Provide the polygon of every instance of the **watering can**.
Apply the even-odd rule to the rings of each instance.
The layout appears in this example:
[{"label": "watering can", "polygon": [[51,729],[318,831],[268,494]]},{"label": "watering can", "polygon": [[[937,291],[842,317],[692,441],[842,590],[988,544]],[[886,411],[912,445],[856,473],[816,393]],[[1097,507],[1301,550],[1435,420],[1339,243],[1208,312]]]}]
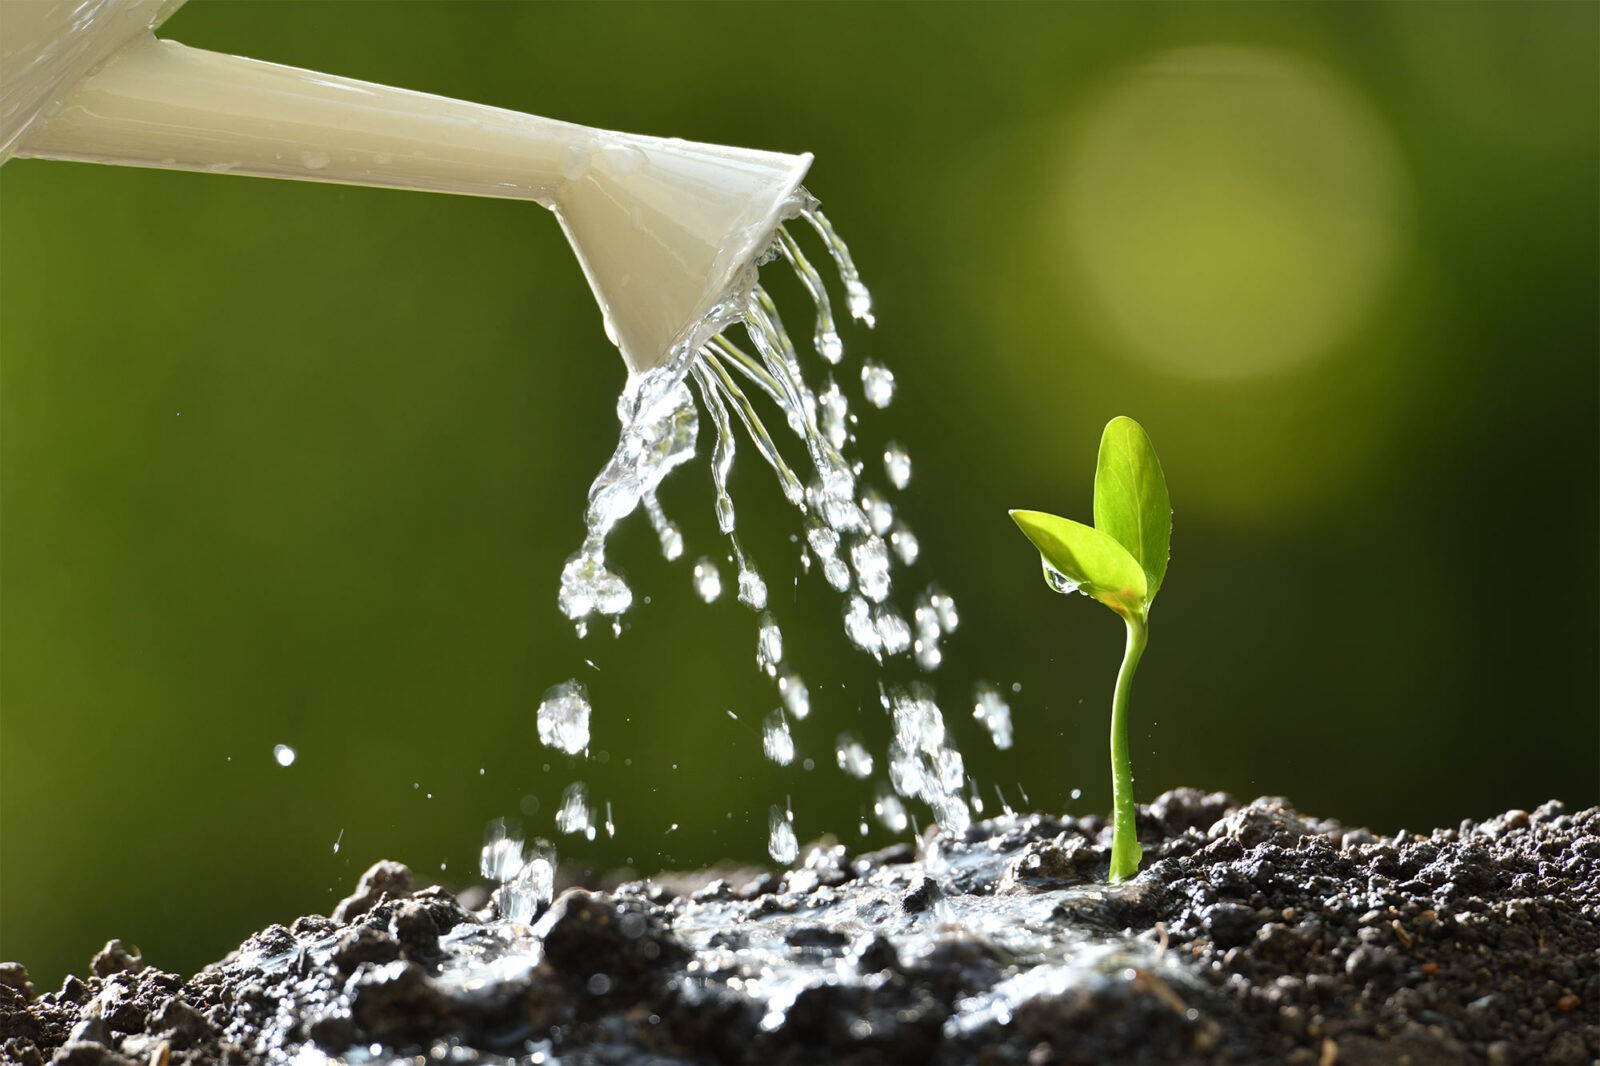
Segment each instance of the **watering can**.
[{"label": "watering can", "polygon": [[770,244],[775,228],[796,198],[812,157],[611,132],[452,99],[186,47],[153,34],[184,0],[0,0],[0,165],[13,156],[212,172],[532,200],[554,211],[590,283],[610,336],[633,373],[656,367],[691,334]]}]

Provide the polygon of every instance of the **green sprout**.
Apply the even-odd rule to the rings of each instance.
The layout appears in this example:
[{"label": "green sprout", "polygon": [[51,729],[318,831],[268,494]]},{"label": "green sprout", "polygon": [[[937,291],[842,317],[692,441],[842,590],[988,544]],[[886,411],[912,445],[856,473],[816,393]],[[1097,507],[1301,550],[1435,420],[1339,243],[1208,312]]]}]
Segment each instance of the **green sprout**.
[{"label": "green sprout", "polygon": [[1038,511],[1011,510],[1011,517],[1040,553],[1047,585],[1061,594],[1078,590],[1102,603],[1123,618],[1127,632],[1126,649],[1114,692],[1110,737],[1113,782],[1114,828],[1110,873],[1112,882],[1126,881],[1137,873],[1142,851],[1137,841],[1127,729],[1129,701],[1134,675],[1146,646],[1149,609],[1164,579],[1168,563],[1171,529],[1171,504],[1160,464],[1146,431],[1132,419],[1118,416],[1106,425],[1101,440],[1094,486],[1094,527]]}]

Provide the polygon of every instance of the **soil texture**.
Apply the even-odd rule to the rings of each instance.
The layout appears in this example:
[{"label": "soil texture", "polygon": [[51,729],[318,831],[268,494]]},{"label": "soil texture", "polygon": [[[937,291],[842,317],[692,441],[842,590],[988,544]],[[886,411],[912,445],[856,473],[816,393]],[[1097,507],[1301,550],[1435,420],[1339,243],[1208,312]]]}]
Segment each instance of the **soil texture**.
[{"label": "soil texture", "polygon": [[1111,832],[1101,817],[1008,816],[865,855],[824,840],[787,872],[707,872],[562,892],[527,925],[499,919],[499,893],[474,910],[471,894],[417,886],[401,864],[378,863],[332,914],[271,926],[189,980],[148,966],[115,940],[58,990],[38,994],[21,964],[0,964],[0,1062],[21,1064],[410,1063],[960,1062],[1587,1063],[1600,1057],[1600,807],[1575,812],[1556,802],[1453,828],[1387,838],[1299,814],[1280,798],[1241,804],[1227,795],[1172,791],[1139,810],[1145,866],[1130,884],[1106,884]]}]

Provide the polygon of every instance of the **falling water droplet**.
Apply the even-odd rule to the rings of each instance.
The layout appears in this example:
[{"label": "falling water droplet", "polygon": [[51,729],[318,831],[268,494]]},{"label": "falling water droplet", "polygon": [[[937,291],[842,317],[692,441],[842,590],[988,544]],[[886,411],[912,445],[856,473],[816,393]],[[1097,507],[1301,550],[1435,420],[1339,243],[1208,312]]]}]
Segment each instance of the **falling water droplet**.
[{"label": "falling water droplet", "polygon": [[502,888],[501,914],[507,921],[525,925],[531,923],[541,907],[549,904],[553,897],[556,862],[556,849],[545,840],[535,840],[530,844],[527,858]]},{"label": "falling water droplet", "polygon": [[590,614],[617,615],[626,611],[632,603],[632,593],[624,580],[606,568],[603,553],[598,549],[586,548],[568,558],[562,572],[558,604],[565,615],[577,622],[580,638],[584,635],[586,617]]},{"label": "falling water droplet", "polygon": [[873,806],[874,815],[882,825],[892,833],[903,833],[908,825],[908,817],[904,804],[896,794],[880,784]]},{"label": "falling water droplet", "polygon": [[870,777],[874,764],[873,757],[856,734],[848,732],[839,735],[836,741],[836,761],[839,768],[851,776],[863,779]]},{"label": "falling water droplet", "polygon": [[775,676],[778,664],[782,661],[783,651],[782,633],[771,613],[767,612],[761,616],[758,632],[757,665],[770,676]]},{"label": "falling water droplet", "polygon": [[592,841],[595,837],[595,827],[593,823],[593,813],[587,801],[586,787],[581,781],[570,784],[563,792],[562,804],[555,817],[555,823],[558,830],[568,834],[582,834]]},{"label": "falling water droplet", "polygon": [[669,561],[678,559],[683,554],[684,542],[681,531],[675,524],[669,523],[658,533],[664,557]]},{"label": "falling water droplet", "polygon": [[769,855],[777,862],[783,864],[793,863],[798,854],[798,843],[794,829],[785,811],[774,804],[769,811],[769,836],[768,847]]},{"label": "falling water droplet", "polygon": [[998,687],[988,681],[979,681],[974,688],[974,717],[987,728],[996,747],[1002,750],[1010,749],[1013,740],[1011,713],[1008,704]]},{"label": "falling water droplet", "polygon": [[891,442],[885,447],[884,460],[886,475],[896,489],[905,489],[911,477],[911,461],[908,453],[897,443]]},{"label": "falling water droplet", "polygon": [[849,436],[849,414],[848,401],[830,374],[825,388],[818,397],[819,417],[819,425],[824,435],[836,451],[844,448]]},{"label": "falling water droplet", "polygon": [[882,602],[889,594],[891,581],[889,557],[886,542],[879,536],[869,536],[851,547],[851,558],[862,594],[874,602]]},{"label": "falling water droplet", "polygon": [[785,767],[793,761],[795,750],[793,738],[782,710],[778,708],[766,717],[763,727],[763,749],[767,759]]},{"label": "falling water droplet", "polygon": [[861,374],[865,399],[874,406],[881,409],[887,407],[893,399],[895,388],[895,376],[888,367],[870,360],[863,363]]},{"label": "falling water droplet", "polygon": [[920,544],[915,534],[909,527],[902,523],[897,523],[890,535],[889,540],[890,544],[903,564],[909,566],[915,564],[920,552]]},{"label": "falling water droplet", "polygon": [[767,587],[759,572],[746,561],[740,568],[738,573],[739,601],[753,610],[764,610],[767,604]]},{"label": "falling water droplet", "polygon": [[778,686],[781,697],[789,713],[797,720],[804,720],[810,714],[810,697],[808,689],[798,673],[784,672],[778,676]]},{"label": "falling water droplet", "polygon": [[970,810],[960,791],[965,779],[964,759],[948,742],[943,717],[928,686],[917,681],[906,688],[894,688],[887,691],[895,735],[890,746],[889,776],[895,790],[902,795],[920,798],[928,804],[944,828],[952,832],[962,832],[970,823]]},{"label": "falling water droplet", "polygon": [[883,653],[890,656],[901,654],[911,646],[913,639],[910,627],[898,610],[891,604],[886,603],[878,606],[874,613],[874,625],[878,633]]},{"label": "falling water droplet", "polygon": [[955,632],[959,625],[959,617],[954,599],[948,594],[934,586],[928,590],[928,602],[937,613],[940,627],[947,634]]},{"label": "falling water droplet", "polygon": [[642,499],[651,522],[657,533],[664,558],[671,562],[682,556],[684,548],[684,539],[678,526],[667,517],[657,498],[655,490],[651,489],[643,494]]},{"label": "falling water droplet", "polygon": [[480,872],[485,879],[500,882],[508,881],[521,868],[523,861],[523,842],[517,829],[503,818],[496,818],[489,823],[485,835],[485,842],[480,855]]},{"label": "falling water droplet", "polygon": [[826,558],[823,568],[825,579],[830,586],[841,593],[849,591],[851,581],[849,568],[843,559],[837,556]]},{"label": "falling water droplet", "polygon": [[720,597],[722,590],[722,584],[719,570],[711,559],[702,556],[693,566],[693,581],[696,592],[705,603],[712,603]]},{"label": "falling water droplet", "polygon": [[881,536],[889,532],[894,522],[894,510],[888,499],[874,489],[869,488],[863,494],[860,502],[862,511],[865,516],[872,531]]},{"label": "falling water droplet", "polygon": [[586,751],[589,745],[591,708],[586,687],[575,678],[547,689],[537,710],[536,716],[539,739],[544,745],[575,755]]},{"label": "falling water droplet", "polygon": [[848,599],[844,616],[845,629],[848,639],[862,650],[877,656],[881,650],[881,639],[874,622],[869,604],[862,596],[854,595]]}]

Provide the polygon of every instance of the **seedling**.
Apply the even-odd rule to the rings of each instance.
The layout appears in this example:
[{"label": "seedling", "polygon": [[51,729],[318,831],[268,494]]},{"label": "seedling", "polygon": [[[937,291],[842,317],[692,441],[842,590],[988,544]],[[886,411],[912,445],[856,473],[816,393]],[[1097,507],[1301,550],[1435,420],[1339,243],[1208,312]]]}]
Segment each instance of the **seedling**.
[{"label": "seedling", "polygon": [[1127,735],[1128,707],[1134,676],[1146,645],[1149,610],[1166,574],[1171,534],[1171,505],[1162,470],[1151,442],[1142,427],[1129,417],[1117,417],[1107,424],[1101,439],[1094,486],[1094,527],[1038,511],[1012,510],[1009,514],[1040,553],[1047,584],[1057,593],[1083,592],[1122,616],[1127,630],[1126,649],[1114,692],[1110,736],[1113,780],[1114,825],[1110,877],[1116,883],[1135,876],[1142,853],[1136,835],[1131,767]]}]

